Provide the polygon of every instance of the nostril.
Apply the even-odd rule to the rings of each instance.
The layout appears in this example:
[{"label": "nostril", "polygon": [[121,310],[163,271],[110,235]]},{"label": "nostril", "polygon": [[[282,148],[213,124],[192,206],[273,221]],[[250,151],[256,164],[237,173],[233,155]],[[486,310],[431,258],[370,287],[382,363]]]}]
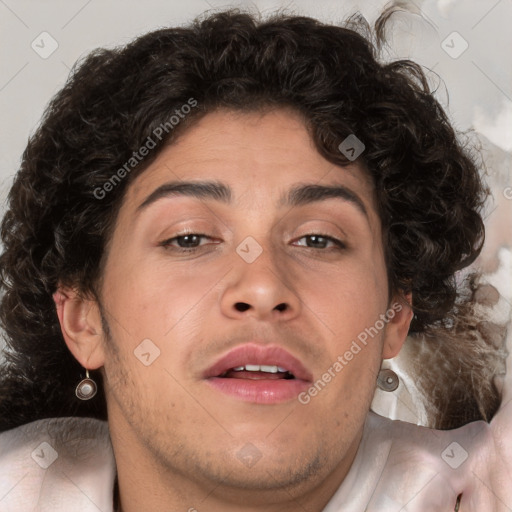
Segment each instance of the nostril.
[{"label": "nostril", "polygon": [[[240,312],[244,312],[251,308],[251,305],[241,302],[236,302],[234,306],[236,310]],[[275,310],[282,312],[285,311],[288,307],[289,306],[285,303],[281,303],[274,307],[274,311]]]}]

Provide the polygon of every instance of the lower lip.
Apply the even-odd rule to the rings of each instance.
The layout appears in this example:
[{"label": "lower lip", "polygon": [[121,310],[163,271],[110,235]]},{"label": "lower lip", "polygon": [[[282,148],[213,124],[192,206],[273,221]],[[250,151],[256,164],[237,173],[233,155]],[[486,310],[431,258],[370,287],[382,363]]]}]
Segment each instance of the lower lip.
[{"label": "lower lip", "polygon": [[297,398],[300,393],[305,391],[311,386],[307,381],[296,379],[267,380],[263,379],[259,380],[213,377],[206,381],[214,388],[227,395],[232,396],[243,401],[259,404],[274,404],[286,402]]}]

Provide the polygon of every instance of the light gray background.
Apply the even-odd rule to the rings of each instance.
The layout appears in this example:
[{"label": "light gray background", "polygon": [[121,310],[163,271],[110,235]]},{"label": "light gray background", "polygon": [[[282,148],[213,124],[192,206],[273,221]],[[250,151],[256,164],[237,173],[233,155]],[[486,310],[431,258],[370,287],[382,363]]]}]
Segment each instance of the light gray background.
[{"label": "light gray background", "polygon": [[[332,23],[338,23],[347,15],[359,11],[372,23],[388,2],[380,0],[335,0],[313,1],[301,0],[281,1],[263,0],[254,2],[207,0],[189,0],[185,2],[158,0],[138,1],[128,0],[0,0],[0,166],[0,204],[3,212],[7,192],[28,138],[35,128],[47,103],[53,94],[61,88],[73,63],[96,47],[125,44],[135,36],[159,27],[183,24],[207,10],[236,6],[265,14],[282,7],[291,12],[313,16]],[[417,0],[398,2],[408,11],[394,15],[388,34],[391,47],[386,58],[410,57],[433,71],[430,76],[433,85],[437,87],[438,98],[447,109],[457,129],[462,130],[474,129],[473,139],[480,141],[487,168],[487,177],[493,192],[493,201],[489,204],[486,222],[488,230],[486,249],[476,265],[492,275],[507,303],[512,302],[511,252],[512,238],[512,180],[511,165],[512,143],[512,67],[511,63],[512,33],[509,27],[512,20],[512,0]],[[30,45],[36,45],[47,50],[51,41],[43,32],[48,32],[59,46],[48,58],[42,58]],[[385,407],[390,414],[412,420],[405,409],[403,414],[388,400]]]}]

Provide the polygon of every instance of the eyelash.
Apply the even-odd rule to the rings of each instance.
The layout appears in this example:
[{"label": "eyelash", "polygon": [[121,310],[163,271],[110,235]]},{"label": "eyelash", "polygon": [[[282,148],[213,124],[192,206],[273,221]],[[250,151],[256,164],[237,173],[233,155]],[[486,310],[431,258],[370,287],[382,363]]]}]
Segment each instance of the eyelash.
[{"label": "eyelash", "polygon": [[202,245],[195,247],[187,248],[177,247],[171,246],[171,242],[172,242],[181,238],[187,237],[191,237],[212,238],[207,235],[199,233],[189,233],[184,233],[163,241],[158,244],[167,250],[173,250],[178,252],[189,253],[195,252]]},{"label": "eyelash", "polygon": [[[157,244],[167,250],[171,250],[183,253],[192,253],[197,251],[202,245],[188,248],[176,247],[171,245],[172,242],[185,237],[190,237],[211,238],[208,235],[199,233],[184,233],[163,241]],[[319,248],[303,246],[308,249],[319,250],[323,250],[325,251],[331,249],[338,250],[342,250],[346,249],[346,245],[341,241],[329,235],[318,233],[310,233],[303,236],[296,240],[300,240],[310,237],[317,237],[322,238],[329,242],[331,242],[337,246],[335,247],[317,249]]]},{"label": "eyelash", "polygon": [[[346,249],[347,248],[345,244],[340,240],[336,238],[326,234],[318,233],[311,233],[302,236],[297,240],[302,240],[303,238],[312,237],[317,237],[322,238],[328,241],[328,242],[332,242],[336,247],[332,247],[331,249],[340,250]],[[311,247],[305,247],[311,249],[315,249],[317,248]],[[320,250],[328,250],[328,248],[324,248]]]}]

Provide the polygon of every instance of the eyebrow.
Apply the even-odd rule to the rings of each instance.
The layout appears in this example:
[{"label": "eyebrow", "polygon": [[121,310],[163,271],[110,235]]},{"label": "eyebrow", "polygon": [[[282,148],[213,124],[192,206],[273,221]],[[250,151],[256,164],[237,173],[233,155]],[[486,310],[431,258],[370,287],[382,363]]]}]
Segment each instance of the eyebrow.
[{"label": "eyebrow", "polygon": [[221,183],[212,181],[190,182],[177,181],[164,184],[153,191],[137,208],[137,212],[142,210],[160,199],[175,196],[186,196],[201,199],[212,199],[226,203],[229,203],[231,199],[231,189],[227,186]]},{"label": "eyebrow", "polygon": [[[226,203],[231,202],[232,194],[230,187],[222,183],[214,181],[193,181],[189,182],[173,181],[162,185],[155,189],[137,208],[137,212],[146,208],[160,199],[175,196],[186,196],[201,199],[210,199]],[[342,185],[331,185],[305,184],[295,186],[284,196],[280,198],[279,205],[289,207],[300,206],[332,198],[336,198],[350,203],[368,218],[368,214],[363,202],[358,195],[348,188]]]},{"label": "eyebrow", "polygon": [[342,185],[309,185],[299,185],[291,189],[286,197],[281,199],[281,204],[285,206],[300,206],[332,198],[336,198],[350,203],[356,207],[362,214],[368,217],[368,213],[361,198],[354,192],[348,188]]}]

